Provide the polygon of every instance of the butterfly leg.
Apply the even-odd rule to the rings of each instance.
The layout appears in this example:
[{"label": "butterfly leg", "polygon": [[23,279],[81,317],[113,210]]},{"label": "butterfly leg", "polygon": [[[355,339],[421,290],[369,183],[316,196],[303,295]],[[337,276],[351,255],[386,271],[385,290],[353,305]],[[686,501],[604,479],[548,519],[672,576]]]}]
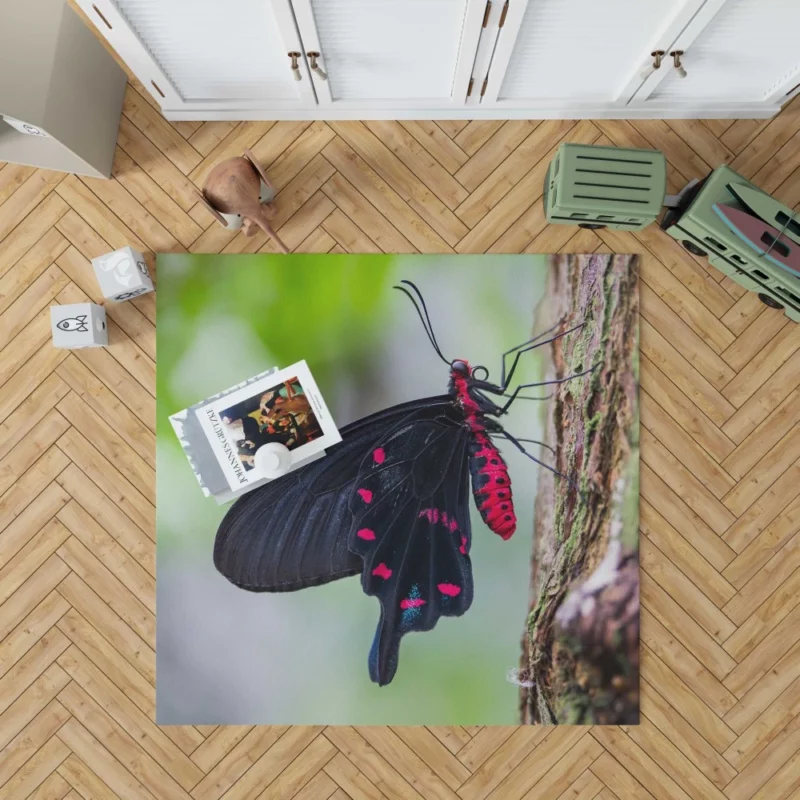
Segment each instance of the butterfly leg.
[{"label": "butterfly leg", "polygon": [[[540,337],[546,335],[554,329],[552,328],[542,334],[531,341],[518,346],[503,354],[503,365],[500,386],[505,393],[516,369],[522,354],[529,351],[553,342],[582,327],[586,323],[581,323],[548,339],[541,341],[537,341]],[[507,375],[505,371],[505,358],[512,353],[515,353],[511,367]]]},{"label": "butterfly leg", "polygon": [[555,455],[555,449],[549,445],[543,442],[536,440],[525,438],[518,438],[517,441],[522,442],[535,444],[545,448]]},{"label": "butterfly leg", "polygon": [[527,341],[517,345],[511,348],[502,355],[501,385],[506,383],[506,358],[513,353],[536,342],[544,336],[554,331],[561,325],[563,320],[559,320],[555,325]]},{"label": "butterfly leg", "polygon": [[520,384],[508,398],[508,400],[502,408],[502,412],[505,413],[516,399],[518,399],[519,392],[523,389],[551,385],[556,385],[565,383],[573,379],[587,374],[593,371],[599,365],[596,364],[588,369],[561,379],[536,383],[526,384]]},{"label": "butterfly leg", "polygon": [[576,491],[580,493],[580,488],[573,479],[538,459],[526,450],[521,441],[509,433],[504,429],[498,426],[499,430],[496,432],[502,436],[513,444],[526,456],[540,466],[546,469],[560,478],[566,480]]}]

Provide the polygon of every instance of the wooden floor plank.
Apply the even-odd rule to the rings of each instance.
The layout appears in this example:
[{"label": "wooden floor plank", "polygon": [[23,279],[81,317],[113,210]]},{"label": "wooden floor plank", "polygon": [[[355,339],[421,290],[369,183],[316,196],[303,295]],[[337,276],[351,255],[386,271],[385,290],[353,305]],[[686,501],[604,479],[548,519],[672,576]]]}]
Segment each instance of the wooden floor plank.
[{"label": "wooden floor plank", "polygon": [[513,151],[511,155],[486,177],[472,192],[469,198],[456,209],[456,213],[468,226],[473,227],[503,199],[530,171],[533,166],[543,160],[551,150],[553,143],[558,141],[576,127],[573,121],[544,121]]},{"label": "wooden floor plank", "polygon": [[[641,682],[641,699],[643,719],[641,727],[629,726],[626,730],[629,736],[658,761],[669,759],[669,763],[680,763],[680,759],[676,757],[675,751],[681,754],[699,769],[701,774],[718,789],[724,788],[738,773],[724,756],[717,752],[685,718],[674,711],[661,694],[646,681]],[[699,791],[692,792],[683,784],[685,790],[690,791],[690,795],[702,797],[707,789],[702,779],[684,766],[674,770],[674,774],[687,776],[693,789],[697,784]]]},{"label": "wooden floor plank", "polygon": [[167,800],[189,800],[190,797],[158,762],[148,755],[141,752],[140,744],[88,694],[73,680],[59,695],[59,701],[71,713],[72,717],[81,723],[89,733],[102,743],[117,760],[157,798]]},{"label": "wooden floor plank", "polygon": [[126,117],[121,117],[117,146],[126,154],[185,211],[189,211],[198,201],[197,187],[157,148],[143,132]]},{"label": "wooden floor plank", "polygon": [[[800,539],[796,533],[784,547],[780,550],[746,582],[736,596],[723,607],[723,611],[735,622],[745,629],[743,636],[748,640],[747,629],[744,623],[753,614],[761,614],[761,604],[774,593],[782,592],[785,581],[789,580],[800,565]],[[758,633],[766,633],[768,628],[758,625]]]},{"label": "wooden floor plank", "polygon": [[472,156],[455,174],[455,178],[467,189],[472,192],[500,166],[528,136],[537,124],[523,120],[509,120],[502,125]]},{"label": "wooden floor plank", "polygon": [[69,748],[57,737],[53,736],[38,750],[8,782],[3,789],[8,797],[16,797],[27,798],[44,783],[58,767],[70,754]]},{"label": "wooden floor plank", "polygon": [[735,732],[722,720],[693,692],[647,647],[643,645],[641,654],[643,663],[649,664],[651,680],[662,689],[661,693],[675,710],[691,723],[692,725],[714,749],[721,753],[737,738]]},{"label": "wooden floor plank", "polygon": [[188,791],[202,778],[203,773],[118,687],[86,656],[73,644],[59,657],[59,664],[84,691],[92,691],[92,696],[118,725],[137,741],[138,745],[174,778],[183,789]]},{"label": "wooden floor plank", "polygon": [[270,180],[278,191],[287,185],[309,163],[314,159],[336,135],[325,122],[317,121],[307,126],[295,124],[288,128],[284,128],[288,123],[277,123],[263,138],[256,149],[263,147],[265,152],[264,161],[269,162],[267,167]]},{"label": "wooden floor plank", "polygon": [[51,708],[51,713],[60,714],[60,710],[54,705],[56,696],[70,681],[69,676],[56,664],[52,664],[5,709],[0,716],[0,746],[4,751],[12,741],[46,709]]},{"label": "wooden floor plank", "polygon": [[13,164],[9,163],[0,168],[0,204],[4,203],[36,170],[35,167],[19,164]]},{"label": "wooden floor plank", "polygon": [[[58,553],[61,560],[88,585],[150,646],[154,646],[155,636],[155,622],[152,614],[147,606],[126,588],[127,587],[75,538],[70,538],[60,549]],[[145,598],[151,606],[153,600]],[[62,574],[61,579],[66,576]]]},{"label": "wooden floor plank", "polygon": [[735,407],[697,370],[689,362],[669,340],[645,320],[641,322],[641,342],[642,352],[660,369],[665,372],[684,394],[705,414],[718,426],[722,426],[735,412]]},{"label": "wooden floor plank", "polygon": [[[368,129],[394,153],[405,166],[443,202],[451,211],[468,197],[468,191],[406,131],[399,122],[387,121],[369,121],[364,123]],[[462,227],[458,227],[457,232],[466,231]]]},{"label": "wooden floor plank", "polygon": [[469,155],[472,156],[499,130],[503,127],[504,123],[502,120],[474,120],[468,122],[461,131],[453,137],[455,142]]},{"label": "wooden floor plank", "polygon": [[695,512],[647,464],[643,463],[641,467],[641,496],[682,536],[686,539],[717,569],[721,571],[735,558],[735,552],[709,526],[699,515]]},{"label": "wooden floor plank", "polygon": [[[0,163],[0,795],[33,799],[351,800],[361,797],[395,800],[540,800],[626,800],[637,797],[748,800],[800,799],[800,339],[798,327],[653,226],[635,233],[548,225],[541,198],[546,168],[560,141],[664,149],[669,193],[725,162],[792,207],[800,204],[800,99],[772,120],[316,121],[166,122],[156,98],[134,78],[128,87],[110,182]],[[130,244],[154,267],[156,251],[275,253],[276,245],[260,231],[252,239],[220,226],[198,201],[197,191],[215,164],[250,147],[277,188],[275,226],[291,249],[310,252],[637,252],[641,262],[641,725],[619,729],[479,727],[358,728],[163,726],[153,724],[155,668],[155,295],[117,304],[103,302],[90,259]],[[110,347],[70,352],[51,348],[48,305],[89,301],[105,303]]]},{"label": "wooden floor plank", "polygon": [[587,734],[568,750],[533,786],[524,796],[524,800],[533,800],[537,797],[562,797],[571,787],[575,787],[574,792],[586,794],[580,781],[581,776],[587,776],[591,785],[596,785],[600,782],[587,770],[591,765],[604,751],[602,746],[591,736]]},{"label": "wooden floor plank", "polygon": [[453,175],[469,159],[468,155],[443,131],[441,126],[432,121],[421,120],[419,121],[402,121],[401,123],[406,130],[425,147],[432,156],[446,169]]},{"label": "wooden floor plank", "polygon": [[59,731],[59,738],[73,754],[64,762],[67,768],[62,767],[60,774],[72,785],[77,787],[81,795],[92,797],[96,796],[103,797],[104,786],[110,790],[112,797],[129,798],[133,800],[155,800],[154,796],[121,764],[117,761],[100,741],[96,738],[73,716]]},{"label": "wooden floor plank", "polygon": [[[689,797],[667,772],[662,769],[637,743],[620,729],[599,726],[592,729],[591,736],[602,745],[606,752],[612,755],[634,778],[657,798],[675,798],[675,800],[685,800]],[[713,787],[706,787],[710,792],[707,798],[724,798],[724,795]]]},{"label": "wooden floor plank", "polygon": [[[369,208],[362,212],[363,205],[367,205],[363,195],[342,175],[338,173],[322,186],[322,190],[338,206],[337,210],[329,219],[334,229],[331,233],[346,250],[353,252],[375,252],[380,251],[390,253],[405,253],[414,252],[415,248],[401,232],[394,227],[385,216],[376,209]],[[353,219],[359,219],[359,224],[354,223]]]},{"label": "wooden floor plank", "polygon": [[642,533],[666,556],[670,563],[679,569],[692,581],[696,588],[703,592],[717,607],[721,607],[736,594],[736,589],[721,576],[686,539],[679,534],[647,501],[642,499],[640,503],[640,523]]},{"label": "wooden floor plank", "polygon": [[[421,251],[452,252],[450,241],[455,242],[462,229],[461,224],[439,200],[432,207],[428,200],[434,197],[428,190],[415,189],[413,182],[402,170],[396,169],[391,174],[391,183],[373,168],[381,159],[384,150],[374,153],[375,137],[370,134],[342,128],[333,128],[347,135],[347,140],[337,137],[323,151],[325,158],[343,175],[411,241]],[[354,143],[358,150],[352,148]]]},{"label": "wooden floor plank", "polygon": [[590,769],[597,778],[607,787],[608,791],[604,790],[598,797],[599,800],[614,800],[614,798],[630,798],[630,800],[653,800],[653,796],[626,770],[611,755],[606,752],[595,761]]},{"label": "wooden floor plank", "polygon": [[641,576],[642,601],[645,608],[665,627],[674,631],[675,636],[690,652],[694,653],[715,677],[721,681],[737,664],[715,641],[680,605],[644,571]]},{"label": "wooden floor plank", "polygon": [[756,721],[770,706],[800,675],[800,645],[796,643],[789,652],[773,665],[769,681],[761,681],[751,688],[725,716],[725,722],[733,730],[740,734]]},{"label": "wooden floor plank", "polygon": [[133,86],[129,85],[125,95],[123,106],[123,114],[168,158],[187,176],[202,160],[200,154],[155,110]]},{"label": "wooden floor plank", "polygon": [[676,600],[698,624],[718,642],[722,643],[735,632],[736,627],[701,590],[678,569],[648,537],[642,540],[640,552],[641,566],[662,588]]},{"label": "wooden floor plank", "polygon": [[27,762],[40,749],[55,735],[60,728],[69,718],[69,712],[56,700],[51,700],[0,752],[0,787],[7,784],[8,779]]},{"label": "wooden floor plank", "polygon": [[54,192],[49,195],[12,231],[0,241],[0,275],[6,274],[58,221],[69,209],[67,203]]},{"label": "wooden floor plank", "polygon": [[738,408],[766,382],[800,347],[800,329],[795,325],[784,327],[761,352],[759,358],[752,360],[728,384],[723,391],[725,398]]},{"label": "wooden floor plank", "polygon": [[188,247],[202,232],[202,228],[144,171],[123,151],[118,148],[112,173],[117,182],[137,201],[145,207],[168,233],[184,247]]},{"label": "wooden floor plank", "polygon": [[[643,457],[644,463],[657,474],[665,476],[663,482],[674,491],[692,511],[705,521],[712,530],[720,536],[737,520],[730,505],[717,499],[714,493],[707,489],[703,482],[685,467],[647,428],[643,428],[641,436],[646,442],[647,457]],[[725,496],[725,501],[736,490],[735,486]]]},{"label": "wooden floor plank", "polygon": [[70,608],[67,602],[55,592],[51,592],[7,635],[0,645],[0,677],[6,674],[41,638]]},{"label": "wooden floor plank", "polygon": [[43,201],[64,178],[62,173],[43,170],[36,170],[31,176],[26,179],[14,193],[12,202],[6,202],[0,205],[0,240],[5,239],[18,224]]},{"label": "wooden floor plank", "polygon": [[645,608],[641,609],[642,630],[642,640],[663,663],[710,708],[721,717],[736,704],[736,698],[724,685],[719,678],[712,674],[691,651],[672,635],[671,630]]},{"label": "wooden floor plank", "polygon": [[57,587],[57,593],[63,598],[87,620],[97,632],[109,642],[111,646],[121,653],[129,664],[133,665],[151,685],[155,683],[155,653],[114,610],[75,573],[71,572]]},{"label": "wooden floor plank", "polygon": [[735,444],[680,390],[678,386],[647,357],[641,355],[641,386],[654,401],[660,405],[694,442],[702,447],[718,462],[722,462],[735,448]]},{"label": "wooden floor plank", "polygon": [[[477,206],[469,206],[476,209],[475,215],[465,213],[464,203],[458,210],[462,220],[472,226],[470,231],[458,244],[457,251],[461,253],[485,252],[542,194],[544,177],[550,160],[555,154],[554,139],[546,135],[544,122],[534,130],[530,137],[545,136],[541,145],[537,140],[536,153],[525,165],[528,169],[514,168],[512,173],[496,184],[492,181],[492,188]],[[597,137],[599,132],[591,122],[583,121],[573,127],[571,123],[565,124],[564,140],[576,143],[591,144]],[[522,144],[514,153],[522,151]],[[475,194],[482,192],[480,186]]]},{"label": "wooden floor plank", "polygon": [[0,639],[4,638],[22,620],[46,597],[69,572],[63,561],[58,556],[51,556],[13,595],[0,606]]},{"label": "wooden floor plank", "polygon": [[[681,350],[691,354],[690,361],[702,371],[717,388],[723,388],[736,374],[732,367],[719,355],[735,341],[735,336],[724,324],[709,316],[708,307],[656,258],[643,258],[642,263],[642,277],[641,294],[644,303],[643,310],[649,323],[663,329],[672,329]],[[704,289],[711,285],[703,282]]]}]

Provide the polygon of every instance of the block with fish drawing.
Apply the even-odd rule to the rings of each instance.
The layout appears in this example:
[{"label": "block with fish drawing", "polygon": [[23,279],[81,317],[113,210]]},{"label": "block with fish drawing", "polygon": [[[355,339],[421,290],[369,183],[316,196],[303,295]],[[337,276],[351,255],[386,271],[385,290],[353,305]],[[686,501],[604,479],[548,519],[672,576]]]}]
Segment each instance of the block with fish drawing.
[{"label": "block with fish drawing", "polygon": [[154,287],[144,258],[139,252],[128,246],[120,249],[93,259],[92,262],[98,282],[104,298],[119,301],[128,300],[154,290]]},{"label": "block with fish drawing", "polygon": [[105,309],[101,306],[91,303],[78,303],[80,304],[50,306],[50,310],[53,345],[58,348],[73,349],[103,346],[108,345],[108,336]]}]

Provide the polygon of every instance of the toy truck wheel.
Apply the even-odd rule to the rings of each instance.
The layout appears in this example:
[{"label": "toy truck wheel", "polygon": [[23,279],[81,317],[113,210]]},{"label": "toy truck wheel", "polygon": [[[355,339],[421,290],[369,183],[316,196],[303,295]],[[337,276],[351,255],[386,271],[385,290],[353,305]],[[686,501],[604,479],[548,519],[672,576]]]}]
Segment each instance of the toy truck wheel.
[{"label": "toy truck wheel", "polygon": [[578,227],[586,229],[603,229],[608,226],[602,224],[588,223],[578,223]]},{"label": "toy truck wheel", "polygon": [[758,297],[761,301],[763,303],[769,307],[774,309],[783,310],[784,306],[776,300],[770,296],[763,293],[759,293]]},{"label": "toy truck wheel", "polygon": [[688,240],[683,240],[682,243],[683,247],[689,252],[699,257],[703,257],[707,256],[707,252],[703,250],[696,245],[692,242]]}]

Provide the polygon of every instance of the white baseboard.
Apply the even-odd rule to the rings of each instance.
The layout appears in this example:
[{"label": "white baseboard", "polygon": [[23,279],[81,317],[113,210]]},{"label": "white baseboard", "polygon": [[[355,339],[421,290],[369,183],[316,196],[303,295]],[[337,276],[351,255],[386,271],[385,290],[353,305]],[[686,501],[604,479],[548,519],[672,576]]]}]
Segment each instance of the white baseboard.
[{"label": "white baseboard", "polygon": [[634,106],[564,106],[533,108],[494,107],[486,109],[475,106],[436,109],[364,108],[337,108],[333,106],[309,109],[265,108],[211,108],[204,106],[161,109],[164,115],[170,121],[265,120],[285,121],[306,120],[412,120],[481,119],[491,120],[504,119],[768,119],[780,112],[782,106],[755,103],[731,105]]}]

